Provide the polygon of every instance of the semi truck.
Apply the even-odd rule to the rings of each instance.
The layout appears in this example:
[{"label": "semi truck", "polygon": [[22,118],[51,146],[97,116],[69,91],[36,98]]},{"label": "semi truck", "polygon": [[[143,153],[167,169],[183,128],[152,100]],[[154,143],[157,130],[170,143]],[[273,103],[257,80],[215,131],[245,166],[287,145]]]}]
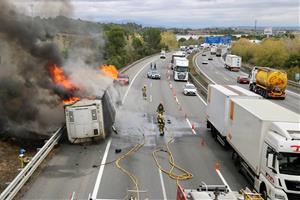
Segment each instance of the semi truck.
[{"label": "semi truck", "polygon": [[[211,128],[212,136],[217,139],[220,144],[225,147],[228,145],[226,139],[228,131],[229,112],[230,100],[232,98],[245,98],[262,99],[262,97],[248,90],[238,86],[234,85],[220,85],[210,84],[208,87],[207,106],[206,108],[207,126]],[[218,113],[218,115],[215,114]]]},{"label": "semi truck", "polygon": [[210,50],[210,54],[213,55],[215,55],[217,50],[217,47],[216,46],[212,46]]},{"label": "semi truck", "polygon": [[217,57],[221,57],[222,53],[222,48],[220,47],[218,47],[216,51],[216,55]]},{"label": "semi truck", "polygon": [[[237,98],[231,97],[229,101],[229,120],[225,122],[227,127],[226,140],[230,149],[232,150],[232,157],[239,171],[252,181],[255,190],[259,192],[264,199],[279,200],[300,200],[300,115],[269,101],[264,99],[246,98]],[[215,112],[210,112],[210,119],[217,118],[224,121],[224,117],[216,108]],[[214,126],[212,121],[210,121],[208,128],[221,132],[218,128]]]},{"label": "semi truck", "polygon": [[265,98],[274,98],[285,99],[286,95],[285,91],[288,82],[287,75],[285,71],[275,69],[264,67],[253,67],[253,68],[250,74],[250,80],[249,89],[262,96]]},{"label": "semi truck", "polygon": [[176,81],[188,81],[189,62],[189,60],[185,58],[179,57],[175,57],[173,65],[173,79]]},{"label": "semi truck", "polygon": [[70,143],[81,143],[91,141],[97,139],[104,139],[110,134],[112,126],[114,122],[116,111],[107,90],[102,97],[98,97],[91,99],[82,99],[72,104],[65,105],[65,112],[67,132],[68,139]]},{"label": "semi truck", "polygon": [[242,58],[238,56],[229,54],[226,56],[225,63],[225,68],[230,70],[231,71],[239,71],[241,67],[242,62]]}]

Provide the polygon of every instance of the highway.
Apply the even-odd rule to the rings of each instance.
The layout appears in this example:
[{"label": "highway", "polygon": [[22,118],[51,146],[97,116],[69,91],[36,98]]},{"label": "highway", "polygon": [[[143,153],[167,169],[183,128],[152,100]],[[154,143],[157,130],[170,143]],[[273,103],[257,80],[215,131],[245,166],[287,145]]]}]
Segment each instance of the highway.
[{"label": "highway", "polygon": [[[66,143],[61,144],[56,153],[48,162],[42,171],[32,181],[22,199],[67,199],[73,194],[76,199],[87,199],[89,195],[94,199],[124,199],[128,191],[135,188],[129,177],[119,170],[114,163],[110,163],[139,143],[145,142],[142,148],[119,163],[137,178],[141,199],[176,199],[176,181],[170,178],[159,170],[155,164],[152,153],[156,148],[163,148],[173,137],[175,141],[170,144],[176,163],[194,175],[192,179],[180,182],[185,188],[196,188],[202,181],[208,184],[223,184],[222,177],[226,180],[232,190],[238,190],[249,185],[245,178],[239,174],[231,160],[231,153],[223,149],[210,135],[206,129],[205,116],[205,102],[198,96],[184,96],[182,93],[184,82],[175,82],[166,78],[171,73],[168,69],[170,61],[170,55],[163,61],[157,56],[151,57],[135,65],[126,72],[130,75],[131,83],[127,86],[117,88],[122,96],[123,105],[118,108],[115,126],[118,134],[113,133],[107,140],[90,145],[73,145]],[[159,136],[156,120],[155,112],[159,102],[163,102],[166,111],[165,115],[167,132],[164,137]],[[155,80],[147,79],[146,74],[150,67],[151,62],[156,64],[162,76],[162,80]],[[163,154],[159,158],[161,165],[167,168],[168,158]],[[147,85],[147,100],[143,100],[141,89],[143,85]],[[218,161],[220,165],[221,176],[216,173],[215,166]],[[118,147],[123,151],[118,154],[114,153]],[[196,128],[192,132],[192,126]]]},{"label": "highway", "polygon": [[[202,54],[198,54],[195,59],[196,65],[203,72],[215,83],[218,84],[227,85],[231,84],[235,85],[237,84],[240,86],[246,88],[244,89],[249,89],[249,88],[248,84],[238,84],[237,81],[237,77],[241,75],[248,75],[241,71],[237,72],[233,72],[228,70],[229,69],[225,69],[224,64],[223,58],[221,57],[212,56],[214,60],[207,60],[209,56],[210,56],[210,52],[205,52],[206,56],[202,56]],[[287,95],[285,99],[286,100],[275,100],[277,99],[271,100],[271,101],[289,109],[299,114],[300,114],[300,95],[294,92],[287,90]],[[202,64],[203,60],[205,60],[209,63],[207,64]]]}]

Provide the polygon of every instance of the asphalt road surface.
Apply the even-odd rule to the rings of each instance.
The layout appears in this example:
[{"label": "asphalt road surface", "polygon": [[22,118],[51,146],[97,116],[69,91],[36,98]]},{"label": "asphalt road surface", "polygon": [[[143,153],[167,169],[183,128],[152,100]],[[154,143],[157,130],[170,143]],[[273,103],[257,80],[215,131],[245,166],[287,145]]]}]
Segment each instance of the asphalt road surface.
[{"label": "asphalt road surface", "polygon": [[[128,176],[116,167],[115,163],[108,164],[138,144],[144,142],[143,146],[137,151],[130,154],[127,158],[120,162],[121,166],[130,172],[137,178],[141,199],[176,199],[176,182],[158,169],[152,156],[153,149],[161,148],[173,138],[175,139],[170,145],[176,163],[194,175],[193,179],[178,182],[186,188],[195,188],[202,182],[209,184],[224,184],[220,176],[225,179],[232,190],[238,190],[249,185],[246,179],[240,175],[231,160],[231,154],[220,146],[210,135],[206,129],[205,118],[205,102],[198,96],[184,96],[182,92],[185,82],[174,82],[171,77],[168,81],[168,76],[172,73],[168,69],[170,61],[170,54],[163,61],[157,56],[151,57],[137,64],[126,72],[130,75],[131,83],[127,86],[117,88],[122,97],[123,105],[118,108],[117,117],[115,125],[118,134],[113,133],[110,138],[98,143],[90,145],[81,145],[61,144],[56,154],[32,183],[23,199],[69,199],[73,193],[76,199],[86,199],[90,196],[94,199],[124,199],[130,190],[134,190],[134,185]],[[165,116],[167,130],[164,137],[160,137],[156,121],[156,108],[161,101],[165,105]],[[156,63],[158,70],[162,76],[162,80],[153,80],[146,77],[151,62]],[[160,164],[167,169],[168,157],[162,153],[159,157]],[[147,100],[142,99],[142,85],[147,85]],[[220,164],[221,176],[217,174],[215,169],[216,163]],[[123,151],[118,154],[114,151],[118,148]],[[104,166],[100,163],[109,163]]]},{"label": "asphalt road surface", "polygon": [[[249,76],[248,75],[241,71],[237,72],[234,72],[230,71],[224,67],[224,62],[222,57],[217,57],[213,54],[213,60],[207,60],[210,55],[210,52],[206,52],[206,56],[203,56],[199,53],[195,60],[197,66],[196,67],[200,68],[209,78],[217,84],[227,85],[231,84],[232,85],[238,85],[245,88],[245,89],[249,89],[249,85],[247,84],[238,84],[237,81],[237,77],[243,75]],[[287,90],[287,95],[285,99],[286,100],[281,100],[277,99],[271,100],[271,101],[289,109],[300,114],[300,94],[297,94],[294,92]],[[206,60],[208,64],[205,64],[201,63],[205,60]]]}]

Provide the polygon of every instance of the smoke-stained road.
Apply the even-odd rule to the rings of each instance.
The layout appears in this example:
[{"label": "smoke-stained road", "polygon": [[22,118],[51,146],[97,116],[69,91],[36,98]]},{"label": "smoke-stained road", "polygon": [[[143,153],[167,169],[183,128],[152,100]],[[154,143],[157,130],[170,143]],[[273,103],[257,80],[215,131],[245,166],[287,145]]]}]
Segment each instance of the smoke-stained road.
[{"label": "smoke-stained road", "polygon": [[[111,139],[89,146],[83,146],[64,144],[60,146],[56,155],[50,160],[48,164],[31,186],[29,191],[25,194],[24,199],[67,199],[74,192],[77,199],[86,199],[90,195],[98,199],[123,199],[126,195],[128,190],[135,188],[127,175],[123,173],[113,164],[108,164],[104,168],[99,166],[105,156],[105,162],[113,161],[121,155],[115,153],[115,148],[121,148],[124,154],[145,137],[145,145],[139,150],[120,163],[137,177],[139,184],[139,189],[144,191],[140,196],[152,199],[176,199],[176,182],[158,170],[152,156],[153,150],[159,147],[163,147],[171,138],[176,138],[170,146],[177,163],[195,176],[191,180],[180,182],[187,188],[195,188],[203,181],[208,184],[223,184],[215,169],[216,162],[220,163],[222,173],[232,190],[238,190],[247,185],[246,180],[237,171],[231,161],[231,155],[212,139],[205,127],[205,104],[197,97],[182,95],[184,82],[171,82],[174,92],[170,88],[167,78],[167,67],[171,59],[161,60],[156,55],[137,64],[127,72],[133,82],[126,96],[126,86],[120,90],[121,96],[125,95],[124,104],[118,112],[116,123],[118,134],[112,134]],[[167,131],[165,137],[160,137],[155,122],[155,110],[160,101],[164,103],[166,111],[166,120],[170,120],[170,124],[166,124]],[[150,67],[150,63],[155,61],[162,76],[162,80],[151,80],[146,78],[146,73]],[[148,99],[143,101],[141,89],[143,85],[147,85]],[[190,123],[195,124],[196,135],[194,135],[184,115],[186,113]],[[167,157],[160,157],[162,166],[167,167]],[[174,98],[175,93],[181,106],[181,110]]]}]

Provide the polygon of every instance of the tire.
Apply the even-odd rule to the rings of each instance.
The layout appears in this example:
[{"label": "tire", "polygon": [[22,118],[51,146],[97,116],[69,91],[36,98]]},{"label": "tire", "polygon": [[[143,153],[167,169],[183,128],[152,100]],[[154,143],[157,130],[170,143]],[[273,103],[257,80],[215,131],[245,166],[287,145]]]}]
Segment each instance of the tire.
[{"label": "tire", "polygon": [[249,86],[249,90],[252,91],[253,91],[253,85],[251,83]]},{"label": "tire", "polygon": [[266,187],[264,183],[262,183],[260,187],[260,191],[261,197],[265,200],[267,200],[267,194]]}]

